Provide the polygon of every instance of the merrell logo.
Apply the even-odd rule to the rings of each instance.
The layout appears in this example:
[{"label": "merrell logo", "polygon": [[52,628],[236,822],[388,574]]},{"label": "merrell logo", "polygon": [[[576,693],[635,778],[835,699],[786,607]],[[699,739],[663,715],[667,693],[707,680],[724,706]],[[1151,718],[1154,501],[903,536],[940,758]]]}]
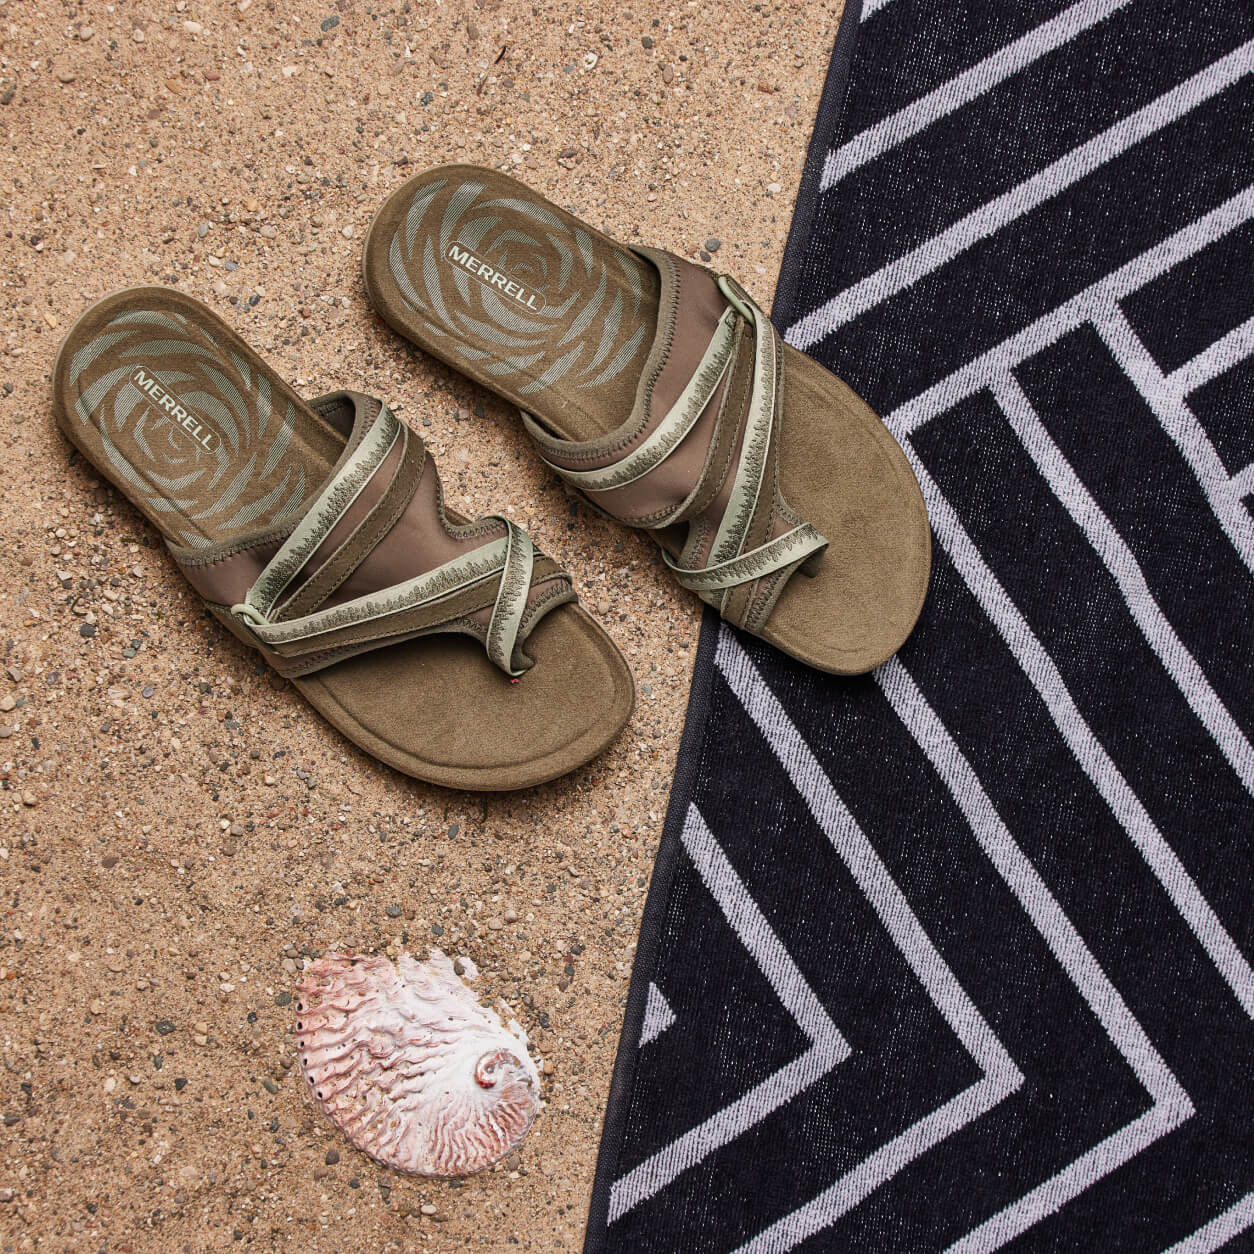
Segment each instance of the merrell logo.
[{"label": "merrell logo", "polygon": [[219,441],[218,435],[201,419],[193,414],[165,389],[159,381],[143,367],[137,367],[131,378],[131,383],[151,398],[158,407],[199,446],[207,451],[213,451]]},{"label": "merrell logo", "polygon": [[544,308],[544,301],[538,292],[532,291],[482,260],[456,243],[451,243],[446,254],[446,259],[459,266],[490,288],[503,292],[525,308],[538,311]]}]

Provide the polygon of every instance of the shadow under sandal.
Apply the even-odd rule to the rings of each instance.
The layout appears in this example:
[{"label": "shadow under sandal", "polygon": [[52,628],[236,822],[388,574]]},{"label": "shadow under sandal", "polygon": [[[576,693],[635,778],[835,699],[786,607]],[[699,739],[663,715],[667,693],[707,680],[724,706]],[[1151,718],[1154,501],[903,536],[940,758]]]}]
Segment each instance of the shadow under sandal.
[{"label": "shadow under sandal", "polygon": [[905,641],[921,610],[930,571],[930,532],[921,493],[904,453],[874,413],[844,383],[780,339],[767,317],[737,282],[662,251],[618,244],[503,173],[471,166],[444,166],[410,179],[381,208],[364,243],[363,272],[370,299],[383,318],[402,335],[518,406],[543,459],[597,509],[622,522],[652,531],[675,578],[732,623],[815,668],[844,675],[865,672],[886,660]]},{"label": "shadow under sandal", "polygon": [[52,372],[54,411],[65,436],[158,528],[180,569],[217,618],[293,683],[330,722],[369,754],[414,777],[455,788],[503,790],[530,786],[564,774],[598,754],[624,726],[634,706],[634,685],[622,655],[599,625],[578,606],[569,576],[501,515],[470,522],[444,508],[436,469],[420,438],[378,401],[346,390],[305,402],[209,309],[175,291],[143,287],[113,294],[94,305],[71,327]]}]

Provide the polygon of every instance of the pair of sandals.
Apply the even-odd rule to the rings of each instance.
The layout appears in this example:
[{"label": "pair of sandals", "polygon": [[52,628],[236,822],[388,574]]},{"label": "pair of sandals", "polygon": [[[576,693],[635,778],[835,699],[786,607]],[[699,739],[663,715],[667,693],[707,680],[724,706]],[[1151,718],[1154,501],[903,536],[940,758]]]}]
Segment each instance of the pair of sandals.
[{"label": "pair of sandals", "polygon": [[[570,575],[502,514],[470,522],[444,505],[435,466],[417,435],[378,400],[346,390],[305,401],[208,308],[174,290],[144,286],[97,301],[70,329],[53,368],[54,412],[65,435],[160,531],[174,559],[214,616],[295,685],[323,716],[369,754],[416,778],[465,790],[523,789],[559,776],[597,756],[629,720],[635,692],[627,662],[605,631],[579,606]],[[374,308],[400,334],[517,406],[543,460],[601,513],[651,532],[675,578],[732,623],[820,671],[856,675],[894,654],[915,624],[928,583],[931,538],[922,497],[904,454],[871,410],[842,382],[780,340],[767,317],[738,283],[662,251],[622,246],[499,171],[444,165],[409,180],[378,211],[363,248],[364,283]]]}]

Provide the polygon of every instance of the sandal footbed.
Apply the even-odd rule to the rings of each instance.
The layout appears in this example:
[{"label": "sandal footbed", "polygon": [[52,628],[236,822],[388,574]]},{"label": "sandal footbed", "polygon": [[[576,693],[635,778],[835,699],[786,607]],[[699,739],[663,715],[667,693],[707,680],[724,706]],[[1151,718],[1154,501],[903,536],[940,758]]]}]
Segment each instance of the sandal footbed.
[{"label": "sandal footbed", "polygon": [[[492,665],[478,642],[462,636],[433,636],[402,642],[347,659],[292,683],[329,722],[367,753],[411,776],[448,787],[471,790],[509,790],[533,786],[561,776],[592,759],[616,738],[634,708],[634,685],[626,661],[603,629],[580,606],[560,606],[541,620],[525,646],[536,664],[515,682]],[[196,318],[213,317],[213,334],[269,378],[276,394],[297,401],[300,413],[298,456],[308,459],[314,492],[333,468],[326,452],[343,443],[240,337],[197,302],[172,289],[149,287],[115,292],[92,305],[69,329],[53,366],[53,412],[61,432],[114,487],[165,536],[171,536],[170,516],[156,512],[108,461],[94,423],[85,424],[72,412],[76,398],[66,380],[72,356],[119,312],[140,309],[173,310]],[[466,521],[451,510],[445,510],[453,523]]]},{"label": "sandal footbed", "polygon": [[[292,681],[331,724],[377,759],[420,778],[457,789],[502,791],[533,786],[561,776],[599,754],[627,723],[634,706],[634,685],[627,664],[603,630],[580,606],[561,605],[538,623],[526,646],[536,665],[515,682],[493,667],[485,667],[482,646],[470,638],[451,636],[425,638],[358,655],[318,673]],[[587,676],[596,675],[601,686],[589,693]],[[421,738],[413,734],[416,723],[424,729]]]},{"label": "sandal footbed", "polygon": [[[798,573],[787,582],[761,636],[805,664],[835,674],[864,674],[890,657],[908,637],[921,611],[930,574],[931,536],[922,495],[904,452],[873,412],[846,384],[791,346],[785,345],[778,470],[780,491],[794,511],[824,534],[830,544],[815,576]],[[471,166],[437,166],[407,181],[380,207],[364,241],[362,267],[368,298],[385,322],[407,339],[521,409],[527,409],[563,438],[582,441],[616,431],[628,418],[620,388],[615,388],[599,410],[585,396],[528,395],[455,353],[427,332],[405,301],[388,265],[387,248],[418,192],[436,180],[472,180],[486,185],[493,196],[524,197],[584,231],[596,247],[624,253],[624,247],[502,173]],[[675,535],[664,531],[654,536],[674,556],[680,548]],[[533,375],[545,370],[547,358],[532,368]]]}]

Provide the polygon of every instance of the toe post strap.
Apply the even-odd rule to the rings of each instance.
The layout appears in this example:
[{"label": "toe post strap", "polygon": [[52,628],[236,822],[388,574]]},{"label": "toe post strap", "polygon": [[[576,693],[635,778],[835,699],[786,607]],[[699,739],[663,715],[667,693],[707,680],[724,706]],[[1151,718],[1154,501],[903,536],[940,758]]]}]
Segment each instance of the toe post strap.
[{"label": "toe post strap", "polygon": [[[779,492],[776,473],[782,415],[783,347],[768,317],[733,277],[713,274],[658,250],[639,248],[662,275],[658,341],[642,379],[632,415],[620,429],[603,439],[581,442],[560,439],[526,411],[522,416],[545,461],[596,509],[629,524],[657,531],[688,523],[687,536],[676,555],[663,548],[663,557],[677,580],[735,624],[755,633],[763,628],[786,583],[797,571],[815,574],[829,542],[815,527],[795,515]],[[687,283],[702,291],[708,313],[702,332],[682,324],[680,288]],[[692,371],[684,382],[667,373],[667,362],[682,357]],[[704,332],[713,326],[706,345],[680,344],[681,338]]]},{"label": "toe post strap", "polygon": [[812,574],[816,566],[815,559],[822,554],[827,545],[825,538],[810,524],[801,524],[783,535],[725,561],[692,568],[684,566],[664,552],[664,560],[681,585],[698,594],[724,591],[787,569],[803,568],[809,562]]},{"label": "toe post strap", "polygon": [[490,660],[510,676],[521,675],[533,662],[519,653],[518,644],[532,583],[535,561],[535,550],[530,537],[503,515],[492,515],[506,527],[505,547],[495,600],[486,634],[486,647]]}]

